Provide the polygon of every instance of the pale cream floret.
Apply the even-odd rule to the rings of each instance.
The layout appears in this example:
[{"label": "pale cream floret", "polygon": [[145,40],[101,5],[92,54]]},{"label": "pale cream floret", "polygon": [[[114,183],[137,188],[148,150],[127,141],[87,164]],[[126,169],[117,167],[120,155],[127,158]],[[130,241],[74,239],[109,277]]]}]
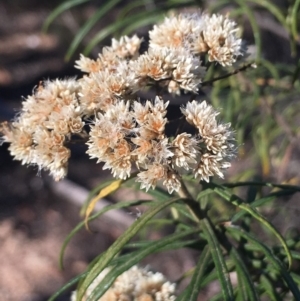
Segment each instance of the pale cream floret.
[{"label": "pale cream floret", "polygon": [[[176,297],[175,292],[175,284],[168,281],[166,279],[160,272],[153,272],[146,268],[141,268],[134,266],[128,270],[116,278],[116,279],[112,285],[98,301],[126,300],[127,301],[174,301]],[[87,290],[82,301],[86,300],[90,296],[97,286],[111,270],[111,268],[107,268],[102,271],[87,289]],[[71,301],[76,301],[76,291],[72,293]]]},{"label": "pale cream floret", "polygon": [[186,170],[190,170],[194,168],[197,161],[196,159],[199,155],[199,146],[198,148],[199,141],[195,138],[193,138],[191,134],[183,133],[178,135],[177,135],[175,139],[172,141],[172,148],[171,148],[174,153],[174,157],[173,160],[172,160],[175,166],[184,168]]},{"label": "pale cream floret", "polygon": [[198,159],[198,163],[194,171],[194,175],[202,180],[209,182],[209,177],[216,174],[223,179],[222,169],[227,169],[231,164],[227,160],[234,154],[233,133],[230,128],[230,124],[218,124],[216,118],[219,113],[204,101],[199,103],[195,100],[187,104],[186,108],[180,109],[185,116],[187,121],[198,129],[199,137],[201,140],[200,158]]},{"label": "pale cream floret", "polygon": [[207,17],[206,26],[203,32],[203,38],[209,49],[208,54],[209,61],[216,61],[223,66],[230,66],[236,61],[237,57],[243,54],[242,49],[242,40],[238,38],[236,24],[235,22],[221,15],[213,14],[211,17]]}]

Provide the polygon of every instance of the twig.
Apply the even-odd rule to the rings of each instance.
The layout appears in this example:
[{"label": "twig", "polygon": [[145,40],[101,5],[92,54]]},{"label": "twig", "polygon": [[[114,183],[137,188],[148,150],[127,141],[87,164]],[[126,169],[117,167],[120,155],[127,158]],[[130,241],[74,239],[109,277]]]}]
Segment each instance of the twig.
[{"label": "twig", "polygon": [[201,85],[201,87],[205,86],[210,85],[216,81],[227,78],[231,76],[246,70],[247,69],[251,67],[252,68],[254,68],[255,64],[252,62],[247,64],[242,67],[231,72],[226,74],[219,77],[214,78],[210,80],[202,82]]}]

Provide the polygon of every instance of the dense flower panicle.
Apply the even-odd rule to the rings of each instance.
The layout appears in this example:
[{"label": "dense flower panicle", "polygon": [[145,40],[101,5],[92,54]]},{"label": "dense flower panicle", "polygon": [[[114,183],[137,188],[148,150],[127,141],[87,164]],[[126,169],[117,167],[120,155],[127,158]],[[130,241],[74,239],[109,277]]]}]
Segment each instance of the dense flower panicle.
[{"label": "dense flower panicle", "polygon": [[20,118],[22,119],[24,126],[33,127],[42,125],[46,122],[50,122],[55,123],[61,114],[65,114],[64,118],[68,118],[70,119],[78,117],[81,113],[78,101],[78,95],[80,91],[80,86],[75,79],[61,80],[57,80],[53,81],[46,81],[42,83],[35,89],[34,94],[30,96],[22,102],[22,106]]},{"label": "dense flower panicle", "polygon": [[[93,72],[90,76],[85,76],[78,80],[82,88],[80,95],[80,103],[85,116],[90,116],[94,114],[99,110],[102,111],[106,111],[109,107],[117,101],[114,96],[110,95],[110,94],[105,84],[105,72],[101,72],[95,76]],[[101,82],[101,75],[103,80]]]},{"label": "dense flower panicle", "polygon": [[230,129],[230,124],[218,124],[216,118],[219,112],[215,111],[212,106],[208,105],[204,100],[200,105],[197,101],[193,101],[188,103],[185,109],[183,108],[181,109],[182,113],[186,116],[187,121],[198,129],[201,138],[205,144],[207,149],[214,154],[223,153],[234,146],[229,141],[233,139],[232,136],[232,132]]},{"label": "dense flower panicle", "polygon": [[64,177],[67,172],[67,166],[70,155],[69,149],[65,147],[65,142],[75,133],[81,133],[84,125],[81,117],[82,113],[78,100],[80,89],[78,82],[74,79],[62,80],[46,81],[38,86],[32,95],[27,98],[22,104],[21,112],[14,122],[10,126],[3,125],[1,131],[3,134],[2,140],[10,143],[9,149],[14,159],[22,161],[22,164],[30,164],[37,165],[40,170],[43,169],[48,170],[53,177],[58,180]]},{"label": "dense flower panicle", "polygon": [[167,47],[181,48],[182,47],[189,47],[189,43],[190,37],[194,32],[201,32],[203,24],[202,25],[201,19],[197,20],[195,18],[191,18],[191,15],[187,14],[180,14],[175,16],[170,17],[166,17],[162,23],[158,25],[154,25],[153,29],[149,32],[150,42],[149,46],[152,48]]},{"label": "dense flower panicle", "polygon": [[173,47],[182,47],[196,55],[202,55],[207,53],[209,61],[215,61],[224,66],[230,66],[235,62],[238,56],[243,55],[242,46],[242,40],[238,38],[236,23],[221,15],[214,14],[210,16],[204,13],[197,13],[193,14],[182,14],[165,19],[161,24],[154,26],[153,30],[149,32],[150,38],[150,48]]},{"label": "dense flower panicle", "polygon": [[139,49],[143,39],[139,39],[136,35],[130,38],[126,36],[121,37],[119,41],[113,38],[111,47],[104,47],[102,51],[97,60],[90,59],[81,54],[80,59],[75,62],[75,67],[80,70],[87,73],[91,73],[106,70],[110,71],[114,71],[120,63],[125,61],[128,59],[135,59],[138,55]]},{"label": "dense flower panicle", "polygon": [[150,48],[148,52],[137,58],[137,60],[131,62],[130,67],[135,73],[136,77],[139,81],[140,86],[151,84],[151,81],[159,81],[162,86],[168,86],[171,81],[177,83],[177,89],[172,88],[168,89],[170,93],[179,94],[181,88],[182,90],[197,92],[199,86],[206,72],[205,68],[201,66],[201,61],[190,52],[183,48],[174,48],[165,46],[167,47],[154,48]]},{"label": "dense flower panicle", "polygon": [[223,170],[230,166],[229,160],[234,154],[233,133],[229,124],[218,123],[216,119],[219,113],[204,101],[200,103],[196,101],[189,102],[181,110],[187,122],[197,129],[197,135],[179,131],[175,137],[167,137],[165,130],[168,120],[166,116],[169,102],[165,102],[160,96],[156,96],[154,101],[138,101],[137,92],[154,86],[158,92],[166,89],[170,93],[180,95],[182,91],[196,93],[206,73],[205,58],[225,66],[232,65],[243,53],[235,22],[223,16],[194,13],[169,17],[150,31],[149,49],[142,54],[138,53],[143,40],[136,36],[130,37],[124,36],[118,40],[112,39],[111,46],[103,48],[97,59],[93,60],[81,55],[75,67],[86,73],[81,79],[46,81],[36,87],[33,94],[25,99],[20,113],[11,124],[3,123],[0,128],[2,135],[0,142],[10,143],[9,150],[16,160],[20,160],[24,164],[32,164],[49,171],[57,181],[66,175],[70,151],[66,146],[74,135],[83,136],[88,134],[84,131],[85,120],[92,120],[87,144],[89,156],[104,164],[103,169],[109,169],[115,178],[128,179],[133,168],[138,169],[137,180],[146,191],[161,182],[171,193],[180,189],[180,174],[189,172],[203,180],[209,181],[209,177],[216,175],[223,178]]},{"label": "dense flower panicle", "polygon": [[147,101],[144,105],[136,101],[129,108],[129,102],[122,101],[118,104],[114,105],[106,112],[97,116],[95,122],[91,127],[90,136],[87,153],[93,158],[97,158],[99,162],[105,162],[104,169],[110,169],[115,177],[125,179],[130,176],[131,169],[133,164],[140,170],[137,176],[137,181],[141,182],[141,187],[148,189],[151,187],[155,187],[158,181],[163,182],[167,189],[171,192],[180,188],[179,178],[171,166],[170,161],[174,154],[170,149],[171,145],[168,138],[165,137],[164,133],[167,120],[165,117],[168,103],[164,103],[161,98],[157,97],[153,103]]},{"label": "dense flower panicle", "polygon": [[94,115],[98,111],[104,111],[108,110],[110,106],[117,103],[120,98],[125,99],[134,93],[139,90],[139,83],[133,71],[129,67],[128,62],[124,61],[118,64],[113,71],[106,69],[90,73],[79,80],[81,87],[82,87],[80,95],[80,103],[86,116]]},{"label": "dense flower panicle", "polygon": [[[99,300],[100,301],[124,300],[125,301],[174,301],[176,297],[175,292],[175,284],[167,281],[163,274],[157,272],[153,272],[146,268],[141,268],[134,266],[119,276],[117,278],[113,284]],[[86,300],[92,293],[100,283],[111,270],[111,268],[107,268],[102,271],[87,289],[82,301]],[[76,301],[76,290],[71,297],[71,301]]]},{"label": "dense flower panicle", "polygon": [[197,128],[199,135],[199,139],[201,139],[202,145],[200,160],[194,172],[196,177],[198,176],[202,179],[208,182],[209,180],[209,176],[216,174],[223,179],[223,174],[220,170],[230,167],[230,163],[226,161],[234,154],[233,133],[230,128],[230,124],[218,124],[216,118],[219,112],[215,111],[212,106],[208,105],[205,100],[201,103],[193,101],[188,103],[186,107],[181,109],[182,113],[186,116],[186,120],[191,124]]},{"label": "dense flower panicle", "polygon": [[186,117],[187,121],[197,128],[199,134],[195,137],[187,133],[180,133],[172,140],[165,135],[166,115],[168,102],[164,103],[160,97],[156,97],[154,103],[147,101],[143,104],[135,100],[130,107],[128,102],[121,101],[102,114],[98,114],[94,123],[91,127],[90,138],[87,144],[89,148],[87,152],[91,157],[105,163],[103,169],[110,169],[115,177],[122,179],[128,178],[133,166],[138,167],[137,181],[141,183],[141,187],[147,190],[156,186],[159,181],[171,192],[176,191],[180,188],[180,173],[182,169],[192,172],[203,180],[209,181],[209,177],[215,175],[223,177],[222,170],[230,166],[228,160],[233,153],[232,134],[229,124],[218,124],[216,118],[219,113],[204,101],[200,103],[193,101],[187,104],[186,108],[182,108],[182,112]]},{"label": "dense flower panicle", "polygon": [[145,169],[149,163],[155,162],[160,163],[166,161],[168,157],[174,155],[168,149],[168,140],[163,138],[164,128],[166,120],[163,116],[165,115],[166,107],[158,97],[155,102],[156,106],[147,101],[144,107],[135,101],[131,109],[136,109],[137,113],[130,111],[129,102],[120,101],[118,104],[114,105],[103,114],[99,113],[94,123],[91,127],[90,138],[87,144],[89,148],[87,152],[92,158],[97,158],[99,162],[105,162],[104,168],[112,170],[114,176],[125,180],[130,174],[132,162],[136,163],[138,167],[142,165]]}]

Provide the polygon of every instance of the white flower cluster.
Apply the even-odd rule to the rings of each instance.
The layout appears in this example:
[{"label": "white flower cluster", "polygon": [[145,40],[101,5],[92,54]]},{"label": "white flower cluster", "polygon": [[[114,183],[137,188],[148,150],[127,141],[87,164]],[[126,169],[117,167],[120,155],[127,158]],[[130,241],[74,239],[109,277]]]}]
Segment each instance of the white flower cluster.
[{"label": "white flower cluster", "polygon": [[208,58],[211,62],[215,61],[224,66],[230,66],[236,61],[237,57],[243,54],[242,49],[242,40],[238,38],[236,23],[224,16],[214,14],[211,16],[207,14],[196,13],[194,14],[183,14],[165,19],[163,23],[159,25],[155,25],[153,30],[149,32],[150,38],[150,47],[154,49],[167,47],[170,48],[183,48],[197,56],[199,55],[208,54]]},{"label": "white flower cluster", "polygon": [[190,102],[181,110],[186,119],[197,131],[196,135],[180,131],[175,137],[167,137],[165,131],[168,102],[164,102],[160,96],[156,96],[154,102],[138,100],[137,91],[154,86],[157,92],[166,89],[171,93],[179,95],[182,90],[196,93],[206,71],[201,60],[206,54],[209,61],[215,61],[224,66],[233,64],[241,53],[241,40],[236,36],[237,29],[234,22],[220,15],[194,14],[184,14],[168,18],[150,31],[149,50],[140,55],[139,51],[142,40],[135,36],[130,38],[126,36],[118,40],[113,39],[111,47],[105,47],[96,61],[81,55],[75,66],[86,73],[81,79],[46,81],[38,86],[32,95],[24,101],[21,112],[11,124],[5,123],[1,124],[2,141],[10,143],[9,149],[14,158],[25,164],[32,164],[49,171],[57,181],[66,175],[70,152],[67,145],[75,134],[79,136],[87,135],[83,129],[87,119],[92,120],[87,144],[90,157],[104,163],[104,169],[110,169],[114,177],[125,179],[129,177],[133,168],[138,168],[137,181],[141,183],[141,188],[155,188],[159,180],[172,193],[181,187],[180,176],[183,171],[193,173],[195,177],[208,181],[210,176],[217,175],[223,178],[223,170],[230,166],[228,159],[233,154],[232,133],[229,124],[217,124],[217,112],[205,102],[199,103],[195,101]]},{"label": "white flower cluster", "polygon": [[226,160],[233,151],[232,138],[232,133],[229,129],[230,125],[217,124],[216,117],[218,113],[205,102],[199,103],[195,101],[188,103],[186,108],[182,110],[188,122],[197,128],[199,134],[194,137],[187,133],[181,133],[173,139],[166,137],[165,133],[166,117],[168,102],[164,103],[157,95],[154,103],[147,101],[144,105],[136,101],[130,106],[129,102],[122,101],[110,107],[105,113],[98,113],[94,123],[91,127],[90,138],[87,144],[89,148],[87,152],[92,158],[97,158],[99,162],[105,162],[104,169],[111,169],[114,176],[118,178],[125,179],[130,176],[133,163],[140,171],[137,175],[137,181],[141,183],[141,188],[155,188],[158,181],[162,182],[169,192],[178,191],[181,185],[179,175],[182,168],[193,173],[201,179],[209,181],[209,176],[216,174],[223,178],[222,170],[231,165]]},{"label": "white flower cluster", "polygon": [[[113,301],[111,300],[120,301],[158,301],[174,301],[176,297],[175,294],[175,284],[170,283],[161,273],[149,271],[147,268],[140,268],[134,265],[132,268],[120,275],[102,297],[100,297],[99,301]],[[97,276],[97,277],[88,288],[83,299],[81,300],[86,300],[97,286],[104,278],[111,269],[107,268]],[[76,301],[76,291],[72,293],[71,301]]]},{"label": "white flower cluster", "polygon": [[77,134],[82,131],[84,124],[82,120],[82,113],[78,102],[80,87],[75,79],[47,81],[39,85],[35,90],[33,95],[28,97],[22,104],[22,109],[20,113],[11,124],[3,123],[0,129],[3,135],[2,140],[10,143],[9,150],[16,160],[22,161],[22,164],[33,164],[38,166],[40,170],[43,169],[48,170],[53,177],[58,180],[64,177],[67,172],[67,166],[70,155],[70,150],[65,145],[66,141],[70,140],[72,134]]}]

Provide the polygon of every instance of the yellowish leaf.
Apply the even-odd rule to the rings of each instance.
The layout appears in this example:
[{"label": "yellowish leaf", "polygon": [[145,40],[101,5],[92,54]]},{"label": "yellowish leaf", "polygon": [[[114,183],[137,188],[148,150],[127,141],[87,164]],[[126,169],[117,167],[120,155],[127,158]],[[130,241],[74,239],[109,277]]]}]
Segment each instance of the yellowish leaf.
[{"label": "yellowish leaf", "polygon": [[85,215],[85,226],[87,230],[90,230],[88,224],[88,219],[91,214],[93,211],[97,202],[102,198],[103,198],[115,191],[120,187],[123,181],[124,180],[117,180],[115,181],[101,190],[98,195],[93,198],[89,204],[86,210]]}]

